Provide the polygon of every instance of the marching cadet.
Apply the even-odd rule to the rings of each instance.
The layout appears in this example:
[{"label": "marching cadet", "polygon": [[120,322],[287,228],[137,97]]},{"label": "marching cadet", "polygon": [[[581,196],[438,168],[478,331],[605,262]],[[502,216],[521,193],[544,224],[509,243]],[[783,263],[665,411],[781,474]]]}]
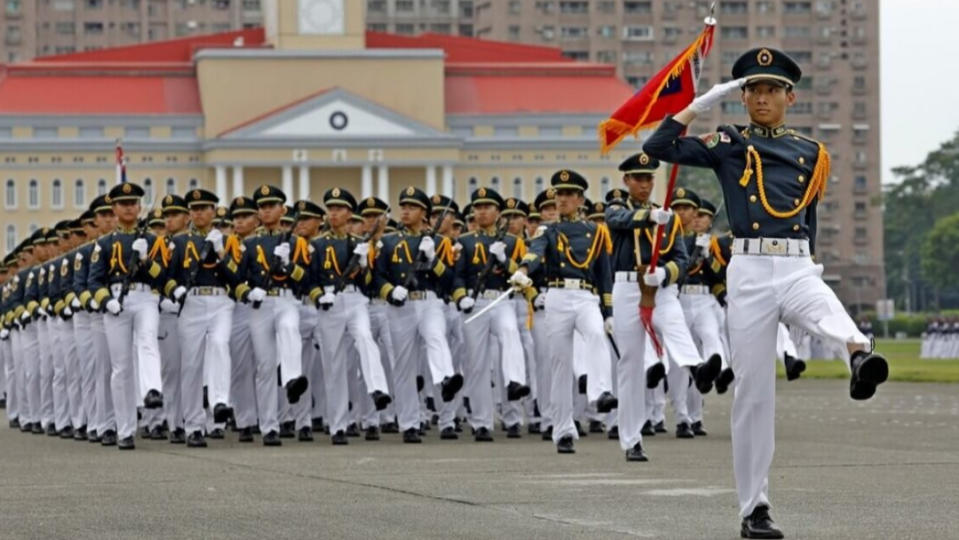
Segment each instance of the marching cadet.
[{"label": "marching cadet", "polygon": [[251,443],[254,439],[254,429],[257,425],[257,396],[256,371],[250,327],[250,322],[252,307],[247,303],[241,301],[235,294],[240,283],[237,275],[246,247],[245,240],[253,236],[259,224],[256,204],[252,198],[240,196],[232,200],[229,213],[233,223],[233,234],[229,235],[225,241],[224,267],[226,271],[225,276],[230,284],[231,296],[235,302],[233,314],[230,342],[231,372],[231,387],[230,391],[239,443]]},{"label": "marching cadet", "polygon": [[82,427],[85,432],[86,419],[83,413],[79,367],[78,345],[75,339],[72,320],[75,314],[72,304],[75,297],[73,289],[73,269],[74,251],[82,241],[85,234],[78,219],[67,221],[60,234],[60,246],[61,256],[55,261],[56,297],[53,310],[57,317],[52,318],[56,329],[57,350],[61,353],[54,356],[54,400],[56,411],[58,433],[61,438],[73,438]]},{"label": "marching cadet", "polygon": [[45,234],[40,242],[39,261],[37,268],[38,277],[37,281],[40,306],[38,312],[39,316],[35,322],[38,328],[38,336],[40,355],[39,375],[40,407],[41,425],[48,436],[56,436],[57,430],[54,421],[54,413],[55,409],[53,396],[54,354],[56,347],[51,316],[53,309],[50,298],[51,286],[56,274],[52,261],[56,258],[58,234],[55,227],[44,228]]},{"label": "marching cadet", "polygon": [[70,289],[67,302],[73,312],[72,321],[72,338],[76,342],[77,374],[79,378],[79,397],[84,423],[77,428],[74,435],[75,440],[87,440],[96,422],[96,395],[94,346],[89,313],[84,309],[80,297],[84,289],[85,276],[81,278],[77,274],[84,270],[84,261],[80,258],[81,254],[99,236],[95,224],[95,215],[91,208],[82,213],[78,221],[83,234],[69,260],[72,267]]},{"label": "marching cadet", "polygon": [[80,328],[88,331],[89,339],[84,348],[87,354],[94,395],[94,413],[87,432],[87,440],[91,443],[100,443],[105,446],[117,445],[116,420],[111,382],[111,363],[104,325],[103,306],[95,299],[89,278],[90,269],[95,258],[99,260],[101,256],[100,238],[110,234],[116,227],[116,218],[108,195],[100,195],[92,201],[89,209],[93,214],[93,222],[88,235],[92,241],[81,247],[76,254],[74,262],[74,288],[78,295],[78,301],[86,312],[82,317],[86,322]]},{"label": "marching cadet", "polygon": [[[455,263],[461,253],[462,246],[457,242],[463,231],[456,231],[456,223],[459,212],[459,205],[449,197],[442,195],[436,194],[431,198],[432,206],[432,212],[431,221],[434,231],[449,238],[453,244],[453,259]],[[447,296],[445,300],[444,310],[447,327],[447,338],[451,354],[454,371],[459,372],[464,372],[465,368],[463,361],[467,356],[467,352],[463,321],[461,314],[455,303]],[[439,407],[437,422],[441,440],[456,440],[461,429],[458,424],[457,411],[463,401],[455,398],[441,403]]]},{"label": "marching cadet", "polygon": [[12,355],[11,326],[9,319],[10,310],[11,278],[15,270],[13,262],[16,254],[15,248],[0,261],[0,370],[2,374],[3,385],[1,387],[0,405],[6,410],[6,414],[12,428],[17,418],[16,389]]},{"label": "marching cadet", "polygon": [[308,379],[302,374],[301,339],[299,333],[299,312],[293,286],[306,276],[306,266],[292,262],[309,248],[305,239],[293,237],[288,230],[283,232],[280,221],[286,210],[284,193],[274,186],[264,185],[257,189],[253,197],[256,204],[261,225],[256,234],[244,241],[245,248],[237,272],[242,282],[237,285],[235,295],[241,301],[251,303],[250,329],[256,362],[256,391],[259,425],[262,432],[264,446],[280,446],[276,376],[277,363],[280,367],[280,379],[289,403],[295,404],[308,388]]},{"label": "marching cadet", "polygon": [[[667,118],[643,146],[646,153],[672,163],[712,168],[719,179],[734,240],[728,276],[728,325],[732,365],[738,380],[734,396],[732,415],[733,460],[739,498],[742,536],[749,538],[782,538],[769,515],[768,472],[774,449],[775,351],[779,320],[800,326],[808,332],[846,346],[852,399],[869,399],[889,374],[885,358],[869,350],[870,342],[858,330],[831,289],[821,279],[822,266],[812,262],[816,232],[817,200],[823,197],[829,176],[829,155],[823,145],[785,126],[785,109],[796,100],[793,88],[802,75],[799,66],[785,53],[768,47],[748,51],[732,66],[733,81],[716,85],[673,118]],[[750,118],[749,127],[723,126],[715,133],[698,138],[680,136],[690,122],[738,87]]]},{"label": "marching cadet", "polygon": [[[460,256],[455,265],[451,299],[466,316],[475,309],[482,310],[509,290],[508,276],[517,271],[519,262],[525,254],[525,244],[521,238],[507,233],[506,218],[501,225],[500,212],[505,202],[495,190],[481,187],[472,193],[470,202],[478,229],[459,237]],[[525,360],[519,334],[515,308],[508,298],[464,326],[465,341],[470,360],[464,369],[470,406],[469,422],[475,432],[475,441],[491,443],[494,411],[490,376],[494,366],[501,368],[508,401],[517,401],[530,394],[530,389],[526,382]],[[519,436],[520,418],[506,418],[508,435],[514,437]],[[498,345],[499,358],[494,353],[490,338],[495,338]]]},{"label": "marching cadet", "polygon": [[144,408],[150,409],[163,407],[162,383],[157,333],[159,320],[157,290],[161,287],[164,271],[162,256],[154,250],[154,255],[150,256],[150,246],[156,241],[152,235],[137,229],[137,217],[140,212],[140,199],[144,193],[140,186],[127,182],[110,189],[109,197],[118,222],[116,231],[98,240],[99,249],[91,257],[88,284],[97,303],[105,307],[104,324],[112,368],[111,385],[117,424],[118,448],[134,450],[134,435],[136,428],[136,394],[139,389]]},{"label": "marching cadet", "polygon": [[22,432],[32,432],[41,430],[39,420],[39,388],[34,389],[34,382],[37,378],[39,349],[36,326],[30,324],[40,304],[36,299],[36,274],[33,267],[36,262],[36,240],[44,234],[43,229],[38,229],[22,243],[18,250],[19,256],[18,272],[12,279],[11,309],[13,310],[11,320],[16,326],[12,347],[12,351],[17,377],[17,384],[21,399],[19,404],[19,427]]},{"label": "marching cadet", "polygon": [[448,343],[442,298],[452,273],[447,263],[452,261],[452,246],[449,239],[431,234],[426,227],[427,216],[431,214],[431,200],[424,192],[411,186],[404,190],[399,199],[401,231],[383,236],[382,245],[375,260],[373,283],[380,297],[391,303],[389,324],[395,348],[394,383],[394,396],[399,426],[403,433],[403,442],[412,443],[422,442],[418,430],[420,415],[416,383],[418,340],[422,341],[434,385],[441,385],[441,395],[444,402],[451,401],[463,385],[463,375],[454,371]]},{"label": "marching cadet", "polygon": [[177,337],[180,347],[180,400],[188,447],[206,447],[205,435],[206,417],[203,397],[205,380],[209,404],[213,405],[214,423],[224,423],[233,415],[229,406],[230,368],[229,342],[232,324],[233,304],[227,296],[226,281],[219,261],[225,252],[224,238],[221,231],[213,227],[216,204],[220,201],[216,195],[204,189],[194,189],[187,193],[186,201],[191,223],[186,231],[173,237],[171,243],[169,271],[163,289],[165,295],[178,305]]},{"label": "marching cadet", "polygon": [[[394,349],[388,323],[388,304],[378,296],[371,283],[362,288],[369,299],[369,314],[372,334],[380,352],[381,362],[384,369],[389,387],[388,395],[394,395],[392,370],[395,363],[394,354]],[[386,219],[387,223],[383,230],[383,234],[389,233],[389,222],[388,218],[389,206],[386,202],[376,197],[367,197],[361,205],[360,213],[364,221],[364,233],[372,238],[380,224],[380,219]],[[399,430],[394,421],[396,413],[392,401],[385,410],[378,412],[381,416],[378,425],[383,433],[391,432],[395,434]],[[375,261],[379,247],[379,239],[375,244],[371,245],[369,259]],[[367,429],[366,440],[378,440],[380,435]]]},{"label": "marching cadet", "polygon": [[[534,432],[539,430],[543,441],[552,441],[552,428],[550,395],[552,382],[551,358],[549,349],[550,345],[545,322],[544,306],[548,285],[544,273],[540,272],[531,276],[536,293],[531,302],[534,311],[531,332],[533,338],[536,370],[534,376],[536,380],[534,401],[537,414],[531,424]],[[547,225],[556,221],[556,210],[555,189],[549,188],[542,191],[534,198],[527,221],[527,239],[533,239],[542,224]],[[531,229],[532,224],[537,227]]]},{"label": "marching cadet", "polygon": [[[310,287],[309,297],[322,312],[318,319],[327,405],[326,410],[331,436],[331,442],[336,445],[348,444],[346,430],[349,424],[349,406],[348,379],[352,374],[348,354],[351,347],[357,351],[367,392],[377,411],[382,411],[392,401],[378,348],[371,332],[367,298],[362,292],[365,285],[372,281],[369,262],[370,244],[347,232],[348,223],[356,210],[356,201],[352,194],[340,188],[332,188],[323,195],[329,229],[312,242],[313,251],[308,280]],[[373,436],[378,432],[378,421],[374,427]],[[353,405],[359,407],[358,399]]]},{"label": "marching cadet", "polygon": [[[574,441],[578,436],[573,420],[573,347],[574,331],[580,332],[588,351],[607,351],[603,328],[612,326],[612,286],[609,255],[611,244],[607,233],[594,223],[582,220],[578,212],[589,182],[575,171],[564,169],[552,175],[551,186],[555,191],[556,206],[561,220],[541,228],[537,236],[531,240],[529,250],[520,267],[510,279],[510,284],[523,290],[534,284],[527,274],[543,272],[549,287],[545,300],[547,336],[550,346],[552,437],[559,453],[574,453]],[[593,361],[588,363],[587,388],[588,401],[595,402],[597,412],[606,413],[617,407],[618,401],[611,391],[611,378],[608,361]],[[540,210],[545,220],[546,216],[541,205]]]},{"label": "marching cadet", "polygon": [[213,227],[219,230],[226,237],[233,233],[232,229],[233,225],[232,219],[229,213],[229,209],[224,206],[216,206],[215,217],[213,221]]},{"label": "marching cadet", "polygon": [[[160,301],[160,317],[158,337],[161,359],[161,372],[163,384],[164,403],[163,412],[169,431],[169,443],[174,444],[186,444],[187,438],[184,417],[184,405],[182,371],[182,358],[181,341],[179,333],[179,305],[166,293]],[[189,224],[189,210],[185,198],[174,194],[168,194],[162,201],[161,212],[164,222],[163,236],[167,254],[174,251],[179,238],[186,235]],[[164,438],[162,426],[151,428],[150,438],[158,440]]]}]

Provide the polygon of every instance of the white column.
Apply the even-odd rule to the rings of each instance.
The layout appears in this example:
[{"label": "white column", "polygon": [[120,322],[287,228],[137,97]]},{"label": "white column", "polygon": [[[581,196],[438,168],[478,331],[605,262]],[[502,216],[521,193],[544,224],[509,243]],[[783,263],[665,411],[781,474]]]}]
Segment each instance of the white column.
[{"label": "white column", "polygon": [[282,167],[282,184],[281,188],[284,193],[291,202],[295,200],[293,191],[294,187],[293,180],[293,167],[290,165],[286,165]]},{"label": "white column", "polygon": [[309,166],[305,165],[301,165],[299,168],[299,187],[298,200],[308,200],[310,196],[310,181]]},{"label": "white column", "polygon": [[244,182],[243,171],[243,167],[239,165],[235,165],[233,168],[233,189],[234,197],[237,197],[245,195]]},{"label": "white column", "polygon": [[365,198],[373,196],[373,180],[372,165],[367,164],[362,166],[361,187],[361,198]]},{"label": "white column", "polygon": [[442,168],[442,194],[448,197],[454,197],[453,174],[452,165],[444,165]]},{"label": "white column", "polygon": [[378,185],[377,196],[388,203],[390,203],[389,180],[389,170],[387,165],[380,165],[378,168]]},{"label": "white column", "polygon": [[436,193],[437,186],[436,169],[435,165],[426,165],[426,176],[425,191],[428,196],[431,196]]},{"label": "white column", "polygon": [[215,191],[222,204],[226,203],[228,200],[228,191],[226,165],[215,165]]}]

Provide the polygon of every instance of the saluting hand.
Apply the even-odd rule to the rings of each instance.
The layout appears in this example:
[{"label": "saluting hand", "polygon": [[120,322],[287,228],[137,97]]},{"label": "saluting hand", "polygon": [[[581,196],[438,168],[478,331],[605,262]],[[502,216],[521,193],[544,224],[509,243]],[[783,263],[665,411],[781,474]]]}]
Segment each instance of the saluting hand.
[{"label": "saluting hand", "polygon": [[720,102],[724,96],[734,89],[739,88],[745,83],[745,78],[741,78],[722,83],[717,83],[708,91],[704,94],[694,99],[687,108],[698,114],[703,113],[711,109],[713,105]]}]

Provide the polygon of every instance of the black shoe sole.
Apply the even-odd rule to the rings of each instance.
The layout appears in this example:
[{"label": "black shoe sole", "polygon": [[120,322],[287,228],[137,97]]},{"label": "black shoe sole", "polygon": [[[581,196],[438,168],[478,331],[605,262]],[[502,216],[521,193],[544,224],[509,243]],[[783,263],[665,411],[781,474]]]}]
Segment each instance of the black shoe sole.
[{"label": "black shoe sole", "polygon": [[444,402],[448,402],[454,400],[456,393],[463,387],[463,376],[457,372],[456,374],[452,375],[446,385],[443,386],[442,391],[442,398]]},{"label": "black shoe sole", "polygon": [[646,387],[649,389],[655,389],[666,375],[665,367],[662,363],[657,363],[646,370]]},{"label": "black shoe sole", "polygon": [[888,364],[883,357],[876,355],[871,355],[858,366],[850,382],[850,397],[855,400],[865,400],[870,398],[875,394],[877,386],[888,379]]},{"label": "black shoe sole", "polygon": [[307,389],[309,385],[308,380],[302,376],[290,381],[286,389],[288,402],[294,404],[298,403],[301,396]]}]

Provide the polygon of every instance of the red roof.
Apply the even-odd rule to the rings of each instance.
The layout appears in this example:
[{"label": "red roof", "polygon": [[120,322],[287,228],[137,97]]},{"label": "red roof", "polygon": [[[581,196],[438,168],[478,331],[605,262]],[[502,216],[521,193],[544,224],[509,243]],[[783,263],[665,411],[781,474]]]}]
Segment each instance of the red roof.
[{"label": "red roof", "polygon": [[[0,114],[202,114],[193,56],[201,48],[265,47],[265,39],[262,27],[238,31],[39,58],[32,62],[0,67]],[[634,90],[616,76],[613,66],[576,62],[563,56],[558,48],[527,45],[437,34],[406,36],[366,32],[367,47],[371,49],[425,48],[445,50],[446,56],[446,113],[452,114],[563,113],[605,113],[616,109]]]}]

